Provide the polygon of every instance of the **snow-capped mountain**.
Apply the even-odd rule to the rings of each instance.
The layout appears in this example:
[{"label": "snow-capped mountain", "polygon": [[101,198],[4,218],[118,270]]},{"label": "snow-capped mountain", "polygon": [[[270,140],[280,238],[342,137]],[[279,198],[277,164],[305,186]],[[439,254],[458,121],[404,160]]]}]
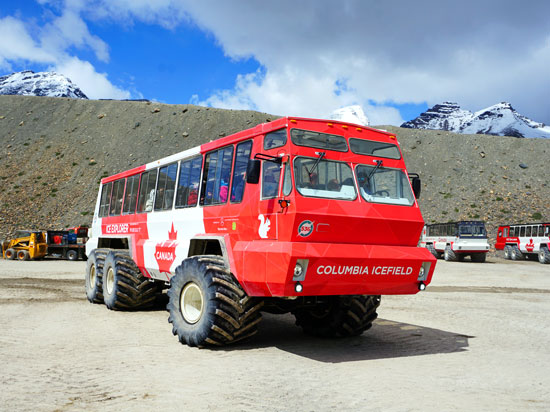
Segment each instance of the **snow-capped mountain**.
[{"label": "snow-capped mountain", "polygon": [[332,112],[330,116],[330,119],[343,121],[360,125],[366,126],[370,125],[368,119],[363,110],[361,106],[357,105],[353,105],[338,109]]},{"label": "snow-capped mountain", "polygon": [[483,134],[535,138],[550,138],[550,126],[536,122],[520,114],[507,102],[503,102],[478,111],[474,113],[461,109],[457,103],[445,102],[429,109],[413,120],[403,123],[401,127],[411,128],[444,130],[464,134]]},{"label": "snow-capped mountain", "polygon": [[32,71],[23,71],[0,77],[0,94],[7,95],[27,95],[36,96],[65,97],[87,99],[86,95],[64,75],[53,72],[40,72],[36,73]]}]

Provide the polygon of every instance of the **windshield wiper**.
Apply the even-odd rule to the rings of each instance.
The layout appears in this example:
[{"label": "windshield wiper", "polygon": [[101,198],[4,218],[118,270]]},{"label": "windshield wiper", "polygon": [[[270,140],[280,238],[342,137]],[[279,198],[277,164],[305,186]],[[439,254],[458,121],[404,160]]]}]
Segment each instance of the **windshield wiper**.
[{"label": "windshield wiper", "polygon": [[322,159],[325,155],[327,153],[323,152],[316,152],[319,156],[318,158],[312,167],[311,170],[307,170],[307,168],[306,168],[309,178],[311,184],[312,182],[312,176],[315,170]]},{"label": "windshield wiper", "polygon": [[367,178],[370,182],[370,179],[378,169],[382,166],[383,162],[382,160],[376,160],[376,165],[375,167],[368,176]]}]

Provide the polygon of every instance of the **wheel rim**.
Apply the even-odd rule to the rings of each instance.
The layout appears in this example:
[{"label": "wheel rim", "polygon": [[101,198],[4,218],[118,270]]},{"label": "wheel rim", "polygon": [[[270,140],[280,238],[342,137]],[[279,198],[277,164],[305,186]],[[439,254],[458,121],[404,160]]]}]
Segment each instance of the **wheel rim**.
[{"label": "wheel rim", "polygon": [[24,260],[25,256],[23,252],[18,253],[18,256],[17,256],[19,260],[22,260],[20,261]]},{"label": "wheel rim", "polygon": [[108,294],[112,294],[114,288],[114,284],[115,280],[114,272],[113,268],[109,268],[108,272],[107,273],[106,286]]},{"label": "wheel rim", "polygon": [[196,283],[190,281],[184,288],[180,297],[180,306],[182,315],[187,323],[194,324],[200,320],[204,311],[204,299],[202,291]]},{"label": "wheel rim", "polygon": [[540,263],[544,263],[545,257],[545,251],[544,249],[540,249],[539,253],[538,254],[538,258]]},{"label": "wheel rim", "polygon": [[510,255],[509,257],[509,249],[506,247],[505,246],[504,253],[505,259],[509,259]]},{"label": "wheel rim", "polygon": [[96,274],[95,265],[92,265],[90,269],[89,284],[90,288],[94,288],[95,286],[96,278]]}]

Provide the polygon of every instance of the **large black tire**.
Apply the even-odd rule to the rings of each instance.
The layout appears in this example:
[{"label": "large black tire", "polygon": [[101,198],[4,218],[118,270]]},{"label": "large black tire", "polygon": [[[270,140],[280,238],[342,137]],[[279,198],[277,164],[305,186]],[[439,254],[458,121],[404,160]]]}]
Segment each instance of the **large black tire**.
[{"label": "large black tire", "polygon": [[436,250],[433,244],[429,244],[428,243],[427,248],[432,254],[436,259],[440,259],[441,257],[441,253]]},{"label": "large black tire", "polygon": [[550,252],[548,248],[549,247],[542,246],[539,251],[538,254],[538,261],[542,264],[550,264]]},{"label": "large black tire", "polygon": [[454,251],[451,249],[450,245],[447,245],[445,249],[444,256],[445,261],[456,261],[458,260],[456,255]]},{"label": "large black tire", "polygon": [[524,256],[517,245],[513,245],[511,248],[511,259],[514,260],[524,260]]},{"label": "large black tire", "polygon": [[373,322],[378,316],[376,310],[380,304],[380,296],[358,295],[354,296],[331,296],[328,303],[314,309],[308,308],[301,308],[292,312],[296,318],[296,325],[301,326],[304,332],[309,335],[321,337],[343,337],[358,336],[371,327]]},{"label": "large black tire", "polygon": [[226,345],[242,340],[256,334],[258,324],[261,320],[260,310],[263,305],[263,301],[257,298],[249,297],[234,278],[220,256],[196,256],[184,260],[181,265],[177,267],[176,273],[171,280],[171,285],[168,291],[169,301],[167,308],[169,312],[168,320],[172,325],[172,333],[178,336],[180,342],[191,346]]},{"label": "large black tire", "polygon": [[92,303],[103,303],[102,271],[106,254],[106,250],[95,250],[91,253],[87,263],[85,281],[85,287],[87,299]]},{"label": "large black tire", "polygon": [[141,272],[127,252],[114,250],[109,252],[105,260],[102,273],[102,281],[103,299],[106,306],[112,310],[136,310],[149,308],[153,306],[160,291],[158,284],[149,280]]},{"label": "large black tire", "polygon": [[66,254],[66,258],[71,261],[76,261],[78,258],[78,252],[75,250],[71,249],[69,250],[68,250]]},{"label": "large black tire", "polygon": [[16,258],[16,252],[14,249],[10,248],[5,251],[5,255],[6,259],[11,260],[15,260]]},{"label": "large black tire", "polygon": [[486,260],[486,253],[475,253],[471,255],[471,258],[472,262],[480,263],[484,263]]},{"label": "large black tire", "polygon": [[21,261],[26,261],[30,260],[30,255],[28,251],[26,250],[19,250],[17,253],[17,259]]},{"label": "large black tire", "polygon": [[504,257],[506,260],[510,260],[511,258],[511,247],[510,245],[506,245],[504,248]]}]

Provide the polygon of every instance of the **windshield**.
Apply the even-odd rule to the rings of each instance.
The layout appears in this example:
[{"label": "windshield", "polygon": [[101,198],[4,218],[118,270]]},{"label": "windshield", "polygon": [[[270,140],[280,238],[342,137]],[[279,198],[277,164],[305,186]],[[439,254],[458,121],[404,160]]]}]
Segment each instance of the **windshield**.
[{"label": "windshield", "polygon": [[297,145],[331,150],[343,152],[347,152],[348,148],[346,140],[343,136],[329,134],[299,129],[291,129],[291,139],[293,143]]},{"label": "windshield", "polygon": [[294,172],[297,190],[302,196],[334,199],[353,200],[357,197],[351,168],[348,164],[340,162],[324,160],[320,160],[317,158],[296,157],[294,161]]},{"label": "windshield", "polygon": [[479,223],[481,224],[466,224],[468,225],[463,224],[459,225],[459,237],[486,237],[486,230],[483,223]]},{"label": "windshield", "polygon": [[384,203],[411,206],[414,202],[414,196],[411,190],[409,180],[405,173],[401,170],[374,166],[358,165],[355,170],[360,189],[361,196],[369,202],[378,203]]}]

